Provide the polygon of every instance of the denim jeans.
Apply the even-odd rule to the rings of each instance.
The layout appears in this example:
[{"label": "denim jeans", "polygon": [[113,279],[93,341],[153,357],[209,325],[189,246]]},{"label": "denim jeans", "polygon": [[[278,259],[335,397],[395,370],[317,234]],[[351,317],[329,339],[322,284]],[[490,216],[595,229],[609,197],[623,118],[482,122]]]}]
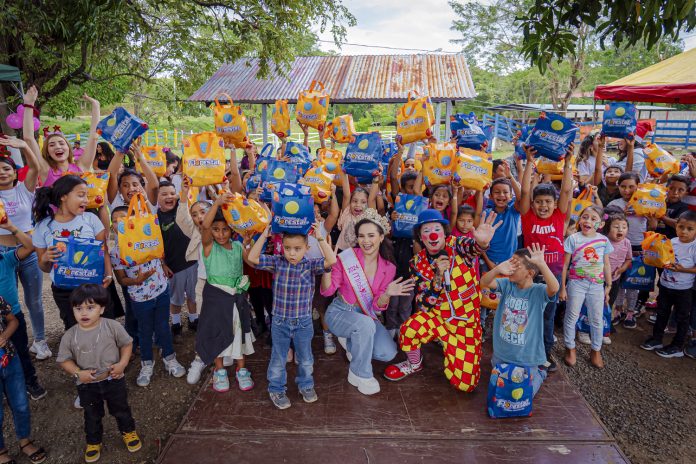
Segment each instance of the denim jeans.
[{"label": "denim jeans", "polygon": [[84,424],[87,444],[100,444],[102,440],[103,430],[102,420],[104,416],[104,402],[106,402],[110,414],[116,419],[118,428],[121,433],[131,432],[135,430],[135,423],[128,402],[125,378],[105,380],[100,382],[78,385],[77,389],[80,403],[84,409]]},{"label": "denim jeans", "polygon": [[271,326],[271,331],[273,340],[271,358],[267,371],[268,391],[272,393],[282,393],[286,392],[287,375],[286,368],[287,356],[291,341],[294,343],[295,355],[298,361],[296,381],[299,390],[314,388],[313,371],[313,357],[311,343],[314,332],[312,316],[308,315],[301,318],[296,318],[273,316]]},{"label": "denim jeans", "polygon": [[[0,390],[4,392],[11,410],[14,423],[15,431],[18,440],[29,438],[31,433],[30,411],[23,373],[20,361],[15,355],[5,368],[0,368]],[[0,408],[0,430],[4,419],[4,413],[5,407]],[[4,435],[0,432],[0,449],[5,448]]]},{"label": "denim jeans", "polygon": [[140,346],[140,355],[142,361],[149,361],[153,360],[153,354],[152,350],[153,340],[153,335],[156,337],[158,345],[162,350],[162,357],[165,358],[174,353],[172,335],[169,326],[169,307],[170,303],[168,290],[165,291],[153,299],[142,302],[131,301],[131,306],[137,320]]},{"label": "denim jeans", "polygon": [[[554,323],[556,311],[558,303],[557,294],[553,298],[553,300],[547,304],[544,310],[544,344],[546,353],[548,358],[550,352],[552,351],[554,343]],[[560,286],[561,280],[561,274],[555,275],[555,276]]]},{"label": "denim jeans", "polygon": [[330,330],[335,336],[347,338],[347,348],[352,357],[350,368],[353,374],[361,378],[373,378],[372,359],[387,362],[391,361],[397,354],[397,346],[387,330],[380,322],[362,313],[360,306],[347,304],[341,297],[336,297],[328,307],[325,319]]},{"label": "denim jeans", "polygon": [[[38,258],[36,253],[34,252],[19,263],[18,270],[18,276],[24,291],[24,301],[29,313],[33,332],[34,340],[45,340],[44,317],[44,311],[42,303],[42,290],[43,274],[38,265]],[[16,248],[0,245],[0,253],[12,250]]]},{"label": "denim jeans", "polygon": [[[548,371],[544,369],[540,369],[536,366],[530,368],[532,376],[533,398],[537,394],[541,386],[548,375]],[[500,364],[503,362],[493,354],[491,361],[492,366],[494,367],[498,364]]]},{"label": "denim jeans", "polygon": [[138,327],[138,323],[133,311],[132,304],[128,291],[126,286],[121,286],[122,292],[124,298],[125,328],[126,332],[133,338],[133,351],[139,346]]},{"label": "denim jeans", "polygon": [[566,287],[567,295],[566,311],[564,319],[564,341],[566,348],[575,349],[576,324],[579,318],[581,308],[584,302],[587,309],[588,320],[590,325],[591,349],[598,352],[602,347],[603,333],[603,312],[605,297],[604,285],[599,283],[594,283],[586,279],[569,279],[568,283]]},{"label": "denim jeans", "polygon": [[35,385],[38,381],[36,371],[32,363],[32,359],[29,351],[28,338],[26,323],[23,313],[19,313],[14,316],[18,321],[18,326],[10,339],[15,347],[16,354],[21,364],[26,386]]}]

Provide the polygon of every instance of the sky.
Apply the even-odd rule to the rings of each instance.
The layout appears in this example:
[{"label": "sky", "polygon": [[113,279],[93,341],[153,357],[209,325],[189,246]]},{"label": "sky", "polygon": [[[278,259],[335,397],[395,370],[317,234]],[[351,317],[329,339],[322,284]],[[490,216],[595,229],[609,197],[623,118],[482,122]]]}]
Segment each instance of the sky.
[{"label": "sky", "polygon": [[[319,34],[321,39],[332,43],[321,42],[321,48],[326,51],[333,50],[345,55],[384,54],[402,54],[417,53],[422,50],[429,51],[438,50],[456,52],[460,51],[460,46],[450,43],[451,39],[461,38],[461,34],[450,30],[455,15],[446,0],[345,0],[344,4],[357,19],[357,25],[349,29],[345,42],[374,46],[365,47],[346,45],[339,51],[334,43],[330,33]],[[696,32],[692,32],[685,40],[686,49],[696,48]],[[397,50],[385,48],[373,48],[379,46],[399,48],[411,48],[419,50]]]}]

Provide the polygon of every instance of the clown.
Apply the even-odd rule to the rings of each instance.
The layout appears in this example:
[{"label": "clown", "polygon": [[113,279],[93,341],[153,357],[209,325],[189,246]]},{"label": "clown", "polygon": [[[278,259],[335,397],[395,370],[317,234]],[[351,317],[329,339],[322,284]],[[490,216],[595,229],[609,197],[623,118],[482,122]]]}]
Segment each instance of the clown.
[{"label": "clown", "polygon": [[400,330],[400,347],[408,355],[406,361],[388,366],[384,374],[385,378],[392,381],[397,381],[422,370],[421,345],[437,339],[442,342],[444,357],[444,372],[446,377],[455,388],[467,392],[472,391],[478,383],[480,376],[481,341],[482,331],[480,319],[480,299],[478,282],[473,265],[474,261],[487,247],[500,223],[493,226],[497,214],[491,212],[474,232],[474,238],[449,236],[449,223],[438,211],[430,209],[422,212],[414,228],[414,236],[423,249],[411,260],[411,272],[415,280],[417,312],[404,322]]}]

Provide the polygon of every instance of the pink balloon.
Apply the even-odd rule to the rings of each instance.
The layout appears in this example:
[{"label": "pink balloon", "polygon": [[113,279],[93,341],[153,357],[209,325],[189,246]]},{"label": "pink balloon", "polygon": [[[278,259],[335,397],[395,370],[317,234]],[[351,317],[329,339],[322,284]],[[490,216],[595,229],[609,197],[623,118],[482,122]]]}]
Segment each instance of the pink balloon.
[{"label": "pink balloon", "polygon": [[24,111],[25,110],[24,106],[20,104],[17,108],[16,111],[17,114],[21,117],[23,117]]},{"label": "pink balloon", "polygon": [[33,118],[34,128],[34,132],[39,131],[41,123],[40,122],[39,118],[35,117]]},{"label": "pink balloon", "polygon": [[22,117],[20,117],[18,113],[13,113],[9,115],[8,115],[6,119],[6,122],[9,127],[13,129],[21,129],[22,127]]}]

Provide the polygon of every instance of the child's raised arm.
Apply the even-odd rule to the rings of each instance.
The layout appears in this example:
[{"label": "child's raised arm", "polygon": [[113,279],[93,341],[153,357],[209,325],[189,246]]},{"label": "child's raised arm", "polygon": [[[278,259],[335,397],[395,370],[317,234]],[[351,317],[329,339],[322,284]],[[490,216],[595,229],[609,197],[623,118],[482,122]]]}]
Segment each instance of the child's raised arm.
[{"label": "child's raised arm", "polygon": [[480,223],[481,219],[481,215],[483,210],[483,192],[477,190],[475,194],[476,203],[474,219],[474,227],[478,227]]},{"label": "child's raised arm", "polygon": [[321,237],[320,228],[321,226],[318,222],[314,224],[313,232],[312,232],[319,244],[320,251],[324,257],[324,269],[330,269],[336,262],[336,256],[332,249],[328,240],[328,235],[327,238]]},{"label": "child's raised arm", "polygon": [[116,151],[108,166],[109,178],[107,189],[107,198],[110,204],[113,202],[119,190],[118,179],[120,167],[123,163],[124,157],[125,155],[123,153]]},{"label": "child's raised arm", "polygon": [[264,250],[268,236],[270,235],[270,225],[266,227],[266,228],[258,239],[254,244],[249,252],[247,256],[247,264],[253,267],[257,266],[260,262],[260,258],[263,250]]},{"label": "child's raised arm", "polygon": [[561,213],[565,214],[569,211],[570,202],[572,199],[573,184],[572,167],[571,159],[574,152],[574,145],[572,142],[567,150],[564,165],[564,172],[561,186],[561,190],[558,203],[558,207]]},{"label": "child's raised arm", "polygon": [[331,191],[330,208],[329,213],[327,217],[324,222],[324,227],[329,235],[331,231],[335,226],[339,216],[340,212],[336,195],[336,185],[332,183]]},{"label": "child's raised arm", "polygon": [[34,135],[33,109],[35,105],[38,96],[38,92],[35,86],[32,85],[25,94],[23,100],[25,107],[23,118],[23,129],[22,138],[27,144],[30,150],[37,154],[38,170],[38,174],[41,179],[45,179],[50,168],[46,160],[45,161],[41,155],[41,150]]},{"label": "child's raised arm", "polygon": [[215,201],[204,217],[201,227],[201,242],[203,246],[203,252],[205,257],[209,257],[213,244],[213,238],[211,229],[214,219],[221,204],[231,201],[233,197],[231,193],[226,191],[220,193]]},{"label": "child's raised arm", "polygon": [[81,97],[91,104],[91,120],[88,141],[83,154],[77,162],[78,166],[85,172],[92,171],[93,162],[96,155],[97,139],[98,141],[97,127],[100,117],[100,102],[97,100],[85,94]]},{"label": "child's raised arm", "polygon": [[488,272],[481,277],[480,286],[494,290],[498,289],[497,288],[496,278],[500,276],[508,276],[514,273],[517,269],[518,265],[511,260],[507,260],[494,267]]},{"label": "child's raised arm", "polygon": [[559,290],[559,283],[553,273],[548,266],[545,260],[545,246],[539,246],[539,244],[534,243],[532,246],[527,248],[530,253],[530,257],[525,257],[524,259],[533,264],[538,268],[546,284],[546,292],[548,297],[553,297]]},{"label": "child's raised arm", "polygon": [[228,180],[229,187],[231,192],[244,193],[241,176],[237,162],[236,154],[236,150],[233,146],[230,150],[230,175]]},{"label": "child's raised arm", "polygon": [[146,195],[149,202],[153,205],[157,205],[157,200],[159,188],[159,180],[150,166],[146,161],[143,155],[140,144],[140,140],[136,140],[131,146],[130,150],[134,155],[138,162],[146,180]]},{"label": "child's raised arm", "polygon": [[530,146],[525,148],[527,158],[527,162],[523,173],[521,187],[521,192],[518,211],[521,215],[525,215],[529,210],[531,206],[532,180],[533,169],[534,163],[533,159],[536,154],[536,149]]},{"label": "child's raised arm", "polygon": [[341,179],[343,195],[342,202],[342,206],[341,210],[343,211],[350,208],[350,196],[351,198],[350,184],[347,173],[341,169]]}]

